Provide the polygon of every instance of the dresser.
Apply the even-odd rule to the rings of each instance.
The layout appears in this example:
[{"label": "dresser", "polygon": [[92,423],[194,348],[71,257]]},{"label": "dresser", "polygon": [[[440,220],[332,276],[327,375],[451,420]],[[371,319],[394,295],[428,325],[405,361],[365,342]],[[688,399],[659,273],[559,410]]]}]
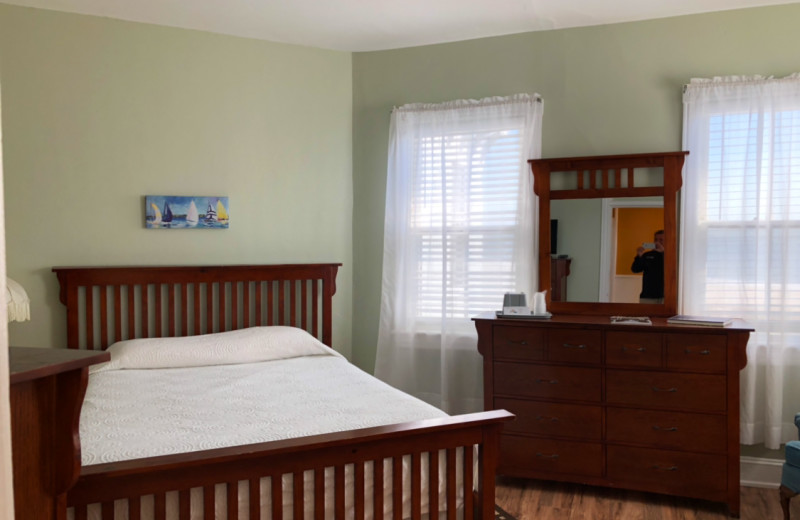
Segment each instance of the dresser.
[{"label": "dresser", "polygon": [[80,447],[78,431],[80,413],[88,379],[88,368],[91,364],[107,361],[110,355],[106,352],[35,348],[9,347],[9,360],[13,477],[16,520],[55,520],[57,516],[57,504],[77,478],[80,470]]},{"label": "dresser", "polygon": [[746,364],[746,345],[751,329],[741,322],[724,328],[667,324],[665,318],[652,318],[652,325],[611,324],[608,316],[556,315],[547,320],[501,319],[489,313],[474,318],[479,337],[478,348],[484,359],[484,397],[486,409],[507,409],[518,418],[507,424],[502,435],[498,475],[574,482],[691,497],[726,503],[732,516],[739,515],[739,372]]}]

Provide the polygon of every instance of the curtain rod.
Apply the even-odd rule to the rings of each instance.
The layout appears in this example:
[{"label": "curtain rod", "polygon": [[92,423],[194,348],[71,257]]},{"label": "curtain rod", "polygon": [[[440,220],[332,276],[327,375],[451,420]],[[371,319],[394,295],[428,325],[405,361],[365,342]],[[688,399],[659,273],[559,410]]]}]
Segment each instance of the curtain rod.
[{"label": "curtain rod", "polygon": [[[475,101],[476,103],[465,104],[452,108],[469,108],[477,106],[488,106],[506,104],[517,102],[515,99],[510,99],[514,96],[510,96],[509,98],[504,98],[500,100],[493,100],[482,103],[483,99],[479,100],[469,99],[463,99],[450,101],[446,101],[438,103],[408,103],[399,107],[393,106],[390,113],[400,109],[408,105],[419,105],[421,106],[414,111],[433,110],[449,103],[468,102]],[[530,95],[532,101],[539,103],[543,103],[542,97],[538,94]]]}]

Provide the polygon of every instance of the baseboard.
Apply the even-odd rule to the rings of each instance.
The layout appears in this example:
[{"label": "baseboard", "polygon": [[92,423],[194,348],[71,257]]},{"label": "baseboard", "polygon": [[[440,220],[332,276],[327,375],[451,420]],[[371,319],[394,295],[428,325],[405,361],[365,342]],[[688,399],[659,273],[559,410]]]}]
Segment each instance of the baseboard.
[{"label": "baseboard", "polygon": [[778,488],[780,484],[782,470],[783,460],[766,458],[750,457],[741,456],[740,459],[740,484],[743,486],[769,488]]}]

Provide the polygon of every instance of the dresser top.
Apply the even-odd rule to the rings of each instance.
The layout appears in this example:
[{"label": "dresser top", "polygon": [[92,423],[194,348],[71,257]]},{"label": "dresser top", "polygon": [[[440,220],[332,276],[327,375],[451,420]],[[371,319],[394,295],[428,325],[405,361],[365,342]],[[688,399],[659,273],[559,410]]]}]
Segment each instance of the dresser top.
[{"label": "dresser top", "polygon": [[678,332],[682,331],[718,333],[723,331],[742,332],[750,332],[754,330],[748,323],[737,318],[730,324],[724,327],[696,325],[687,325],[667,324],[667,317],[650,317],[652,325],[644,324],[612,323],[609,316],[577,315],[556,314],[549,318],[544,319],[534,318],[500,318],[493,312],[486,312],[473,317],[473,321],[493,321],[505,324],[530,325],[545,327],[571,327],[580,328],[589,326],[594,327],[599,326],[616,330],[649,331],[657,330],[661,331]]},{"label": "dresser top", "polygon": [[110,360],[109,352],[67,349],[16,347],[9,347],[9,361],[10,383],[14,384],[49,376],[72,370],[79,369],[94,364]]}]

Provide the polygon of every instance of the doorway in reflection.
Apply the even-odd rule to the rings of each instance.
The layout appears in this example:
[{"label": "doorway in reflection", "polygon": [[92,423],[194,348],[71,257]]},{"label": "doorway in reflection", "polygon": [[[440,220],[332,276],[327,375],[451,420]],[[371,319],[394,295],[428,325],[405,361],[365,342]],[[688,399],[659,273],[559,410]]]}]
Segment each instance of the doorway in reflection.
[{"label": "doorway in reflection", "polygon": [[552,256],[551,273],[552,301],[586,302],[638,303],[642,287],[642,275],[630,271],[638,247],[645,243],[653,241],[653,232],[664,228],[663,197],[571,199],[551,201],[551,218],[558,220],[557,234],[558,254]]},{"label": "doorway in reflection", "polygon": [[[663,230],[664,220],[663,206],[659,199],[640,206],[630,206],[630,201],[626,201],[625,207],[614,207],[613,201],[609,208],[611,215],[611,239],[612,247],[610,265],[606,267],[607,287],[601,288],[601,301],[617,303],[639,303],[643,285],[643,272],[633,272],[632,266],[640,247],[647,251],[654,251],[654,235],[658,230]],[[663,258],[660,263],[661,269],[661,291],[663,299]]]}]

